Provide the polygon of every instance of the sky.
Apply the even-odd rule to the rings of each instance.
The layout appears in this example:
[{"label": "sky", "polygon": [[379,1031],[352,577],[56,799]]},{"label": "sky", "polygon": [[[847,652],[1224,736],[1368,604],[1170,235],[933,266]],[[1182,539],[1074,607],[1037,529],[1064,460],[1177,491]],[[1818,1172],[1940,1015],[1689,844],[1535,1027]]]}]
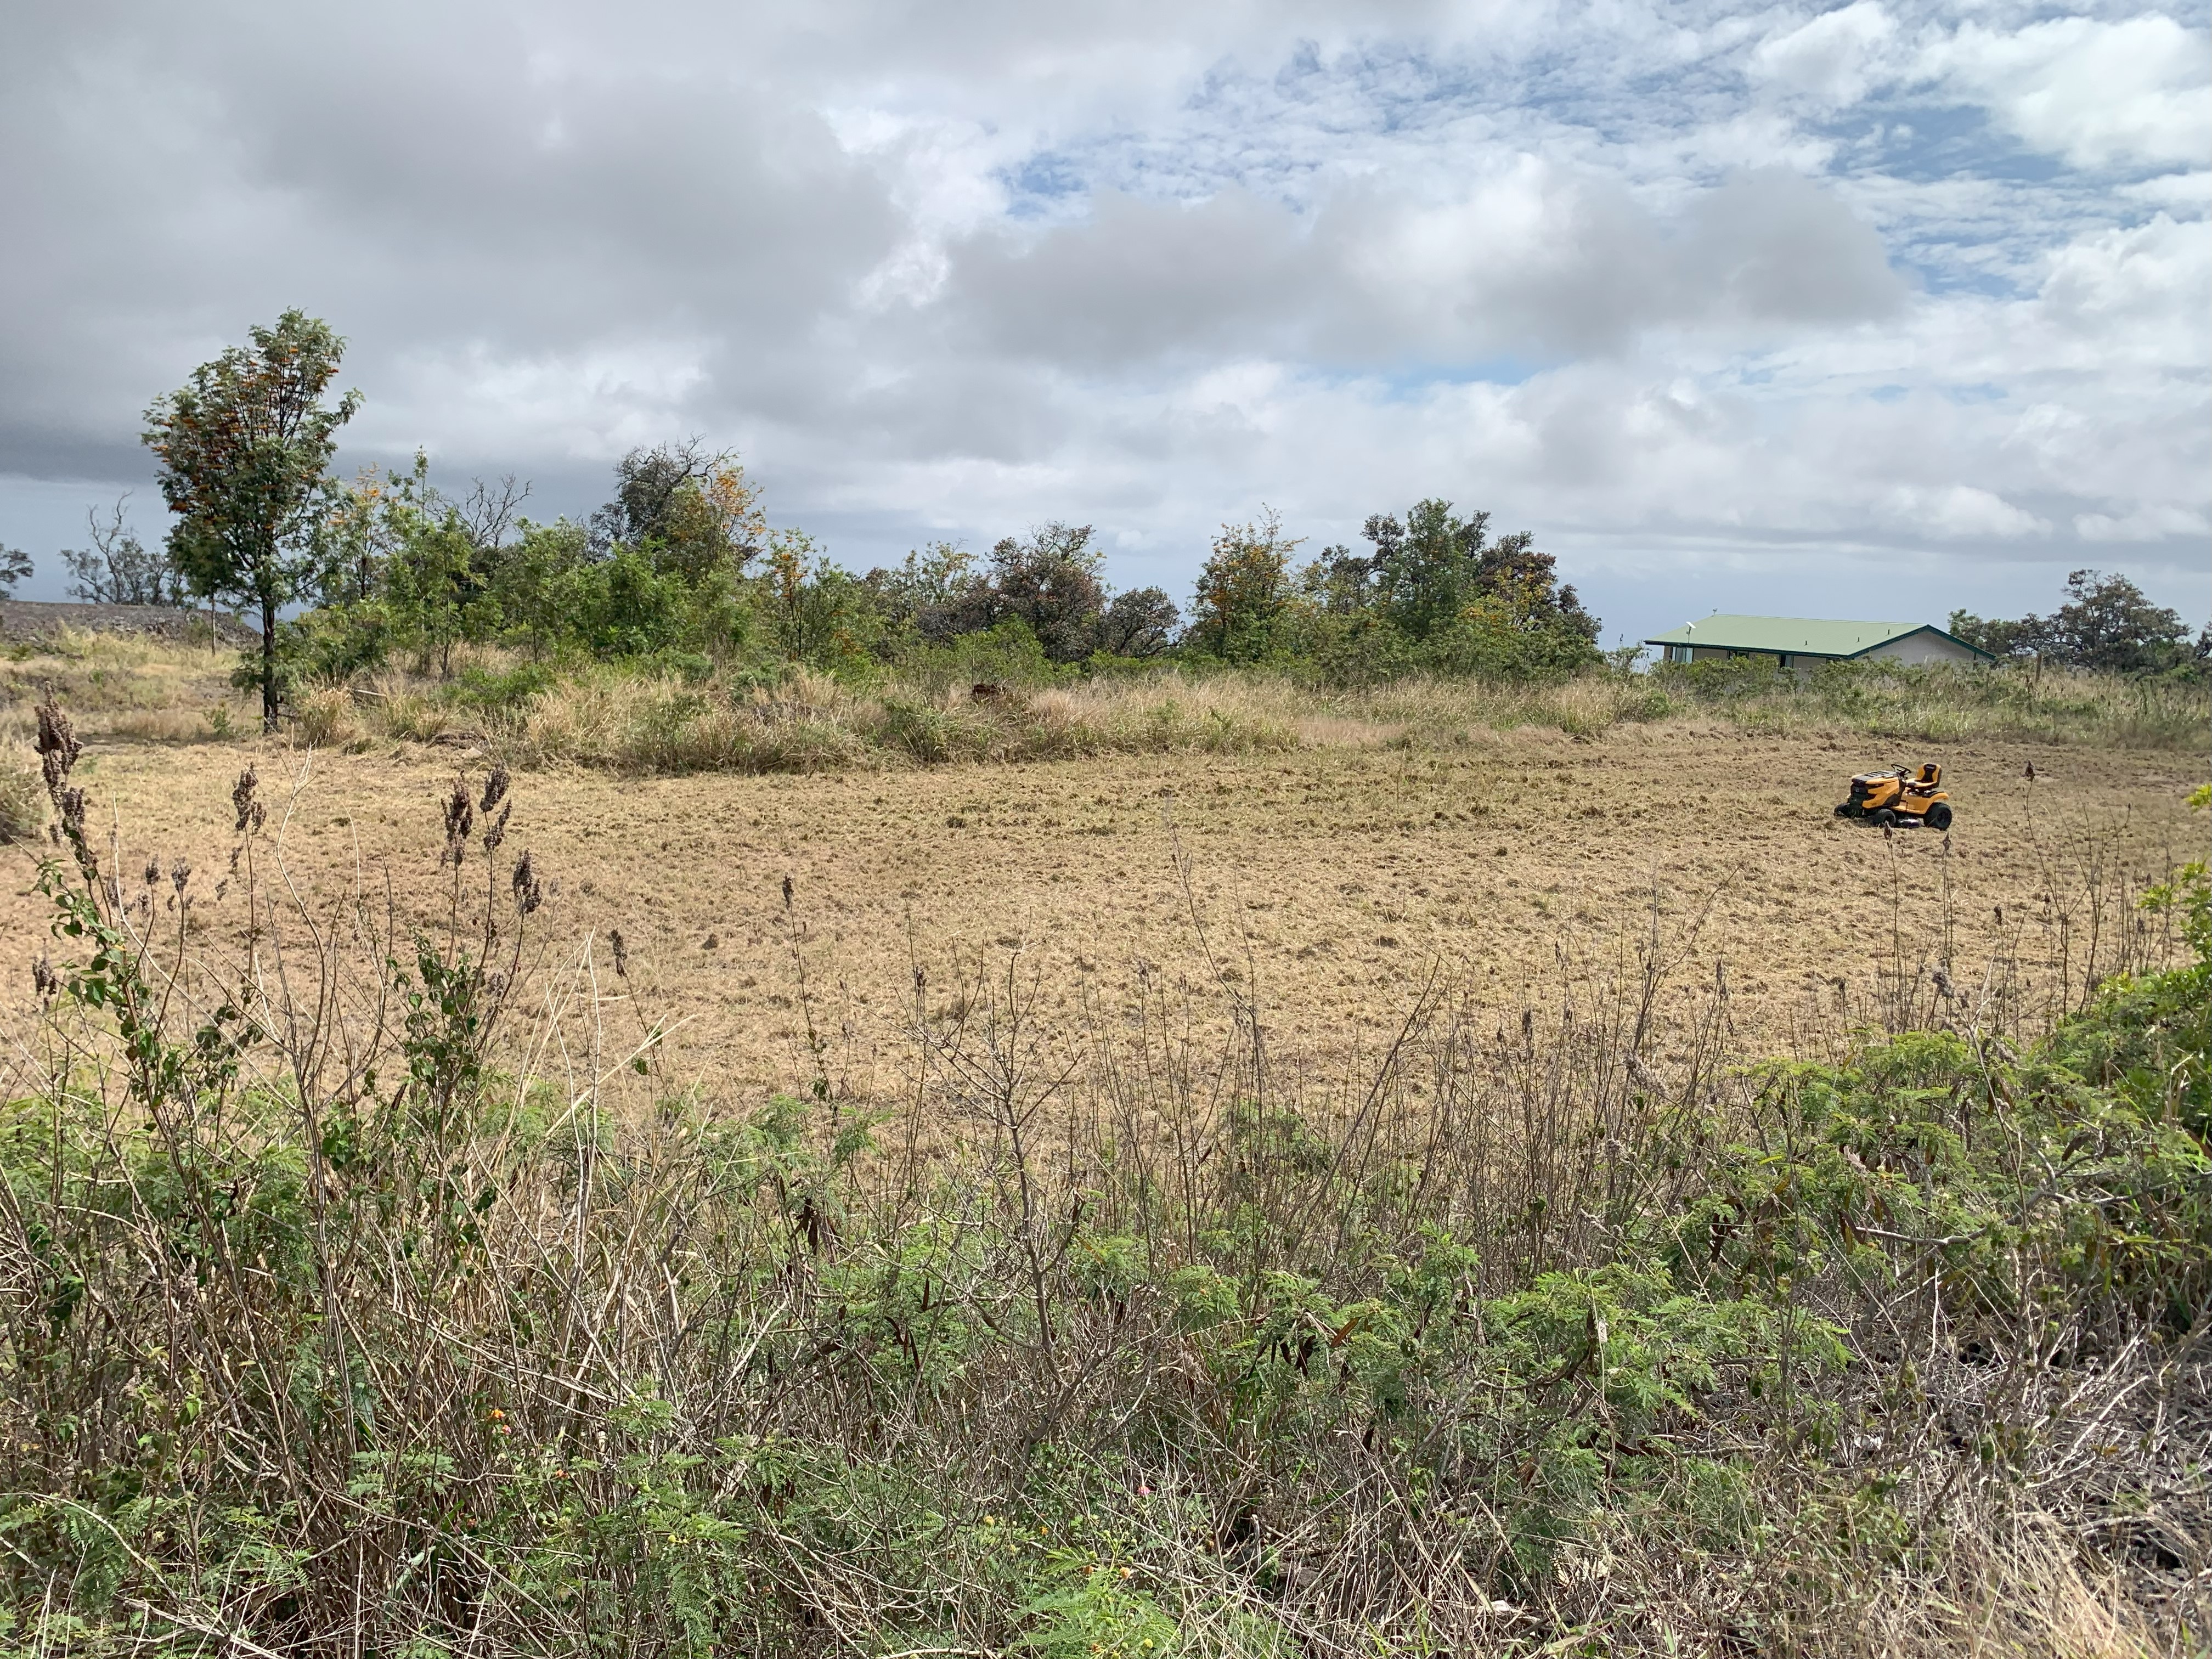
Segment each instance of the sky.
[{"label": "sky", "polygon": [[1312,552],[1427,495],[1533,532],[1602,618],[1608,646],[1716,611],[1910,620],[2051,610],[2071,568],[2122,570],[2198,624],[2212,607],[2212,55],[2205,8],[1859,1],[1838,8],[1386,0],[1122,0],[1111,6],[874,0],[300,5],[12,0],[0,27],[0,537],[40,562],[21,597],[64,597],[58,547],[85,545],[84,512],[125,492],[142,534],[165,523],[139,433],[148,402],[289,306],[325,318],[350,342],[342,380],[364,394],[341,465],[402,464],[419,446],[444,483],[517,473],[538,517],[588,513],[629,448],[691,435],[740,452],[775,522],[800,526],[856,570],[939,538],[976,548],[1051,519],[1094,525],[1115,583],[1187,592],[1217,527],[1273,507]]}]

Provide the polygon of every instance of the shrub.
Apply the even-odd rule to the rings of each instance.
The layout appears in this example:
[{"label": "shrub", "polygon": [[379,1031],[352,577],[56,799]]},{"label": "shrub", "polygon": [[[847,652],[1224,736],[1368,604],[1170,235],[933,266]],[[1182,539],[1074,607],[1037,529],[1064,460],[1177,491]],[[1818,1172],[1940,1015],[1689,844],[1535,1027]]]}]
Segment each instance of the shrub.
[{"label": "shrub", "polygon": [[295,713],[295,733],[298,740],[313,748],[346,747],[361,740],[363,732],[356,717],[352,694],[341,686],[318,686],[295,695],[293,704]]}]

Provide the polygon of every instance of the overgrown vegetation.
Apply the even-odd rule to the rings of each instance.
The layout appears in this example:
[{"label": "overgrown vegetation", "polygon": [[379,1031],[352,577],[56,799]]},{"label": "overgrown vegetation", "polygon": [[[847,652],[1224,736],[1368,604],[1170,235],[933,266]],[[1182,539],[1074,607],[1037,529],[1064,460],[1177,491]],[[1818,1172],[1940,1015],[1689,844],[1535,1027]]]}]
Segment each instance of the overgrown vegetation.
[{"label": "overgrown vegetation", "polygon": [[2206,624],[2193,642],[2179,612],[2153,605],[2135,582],[2123,575],[2084,569],[2070,573],[2065,584],[2069,600],[2047,618],[2033,614],[2016,620],[1984,619],[1962,611],[1952,613],[1949,631],[1996,656],[2028,659],[2037,664],[2127,675],[2203,675],[2212,659],[2212,623]]},{"label": "overgrown vegetation", "polygon": [[616,498],[585,524],[535,525],[519,515],[514,486],[501,487],[506,511],[465,510],[428,484],[426,470],[361,479],[330,508],[318,606],[286,627],[278,649],[288,685],[338,684],[401,660],[445,682],[469,647],[502,647],[572,670],[591,664],[761,686],[805,672],[853,685],[1043,684],[1138,672],[1170,661],[1198,672],[1231,664],[1290,675],[1310,685],[1351,688],[1428,672],[1518,683],[1556,682],[1598,666],[1595,624],[1525,532],[1491,543],[1483,513],[1460,518],[1441,500],[1419,503],[1404,525],[1382,514],[1370,520],[1371,557],[1334,547],[1302,568],[1274,517],[1224,528],[1201,574],[1191,625],[1158,588],[1112,592],[1091,527],[1053,523],[995,544],[986,560],[941,544],[857,578],[820,553],[803,532],[769,528],[754,486],[733,458],[683,444],[632,453],[617,470]]},{"label": "overgrown vegetation", "polygon": [[[65,554],[81,595],[136,603],[217,596],[255,611],[261,635],[233,682],[258,694],[264,731],[286,720],[312,743],[472,733],[514,760],[571,760],[637,770],[769,769],[1064,756],[1147,748],[1268,747],[1326,727],[1370,729],[1370,708],[1406,709],[1398,738],[1537,720],[1583,735],[1617,721],[1711,711],[1753,726],[1817,722],[1923,741],[1974,733],[2156,745],[2198,741],[2205,720],[2208,649],[2125,579],[2077,571],[2058,612],[2009,623],[1954,615],[1954,629],[2023,665],[2021,672],[1977,677],[1880,664],[1832,665],[1805,684],[1751,659],[1640,677],[1634,650],[1601,656],[1596,621],[1527,531],[1492,538],[1487,514],[1434,497],[1365,520],[1364,552],[1332,545],[1305,562],[1273,512],[1223,527],[1200,570],[1188,619],[1161,589],[1111,590],[1091,526],[1052,522],[997,541],[984,559],[944,543],[856,576],[795,527],[774,527],[737,456],[692,441],[633,450],[617,467],[611,498],[582,523],[528,519],[529,485],[510,477],[449,496],[431,482],[428,461],[341,483],[328,471],[336,433],[359,405],[356,392],[325,404],[345,344],[325,323],[290,311],[149,408],[147,430],[177,522],[159,553],[143,547],[117,507],[91,522],[94,549]],[[228,708],[205,711],[214,736],[236,723]]]},{"label": "overgrown vegetation", "polygon": [[[0,1124],[0,1553],[13,1643],[45,1652],[1196,1654],[2191,1651],[2207,1631],[2212,937],[2203,867],[2182,871],[2154,899],[2197,962],[2158,972],[2159,917],[2128,935],[2139,973],[2099,988],[2049,1031],[2023,1030],[1931,943],[1887,969],[1886,1020],[1818,1062],[1733,1053],[1724,983],[1662,1054],[1644,1018],[1674,956],[1657,933],[1613,995],[1478,1029],[1442,991],[1421,998],[1386,1051],[1337,1074],[1305,1069],[1225,976],[1232,1039],[1202,1049],[1177,993],[1067,1024],[1017,956],[912,989],[908,1086],[896,1101],[843,1098],[821,1060],[783,1097],[729,1101],[667,1076],[621,939],[537,940],[547,884],[504,769],[455,786],[426,839],[450,892],[445,926],[417,937],[360,898],[326,914],[283,902],[254,773],[239,778],[231,869],[106,870],[89,837],[70,722],[49,704],[38,744],[63,855],[45,868],[58,959],[37,969],[46,1017]],[[793,983],[815,1030],[796,927]]]},{"label": "overgrown vegetation", "polygon": [[1331,684],[1364,684],[1416,671],[1555,679],[1596,665],[1596,625],[1526,532],[1491,541],[1486,514],[1458,514],[1442,499],[1367,520],[1371,556],[1334,546],[1299,570],[1274,514],[1223,529],[1200,576],[1192,625],[1159,588],[1112,592],[1091,528],[1054,522],[997,542],[986,562],[943,543],[860,577],[842,568],[797,528],[772,528],[737,457],[693,441],[634,450],[617,465],[614,497],[582,523],[534,524],[520,512],[530,489],[511,477],[452,499],[430,484],[423,456],[408,473],[366,471],[349,487],[328,472],[336,433],[359,407],[354,392],[325,406],[345,343],[322,321],[291,311],[153,404],[146,432],[175,521],[162,555],[147,555],[115,511],[91,552],[66,555],[81,592],[211,595],[252,606],[261,620],[261,649],[239,672],[261,695],[265,729],[303,686],[340,683],[407,652],[419,671],[451,678],[457,645],[501,645],[565,661],[630,662],[770,679],[802,669],[852,681],[887,672],[938,678],[982,650],[1032,666],[1113,668],[1165,655],[1291,668]]},{"label": "overgrown vegetation", "polygon": [[[396,665],[299,687],[291,696],[291,739],[321,749],[359,748],[380,740],[466,744],[517,767],[571,763],[623,772],[798,771],[1069,758],[1118,752],[1265,752],[1312,746],[1457,748],[1499,730],[1535,726],[1591,738],[1621,725],[1706,719],[1756,731],[1859,733],[1866,741],[1919,744],[1996,739],[2134,749],[2199,749],[2212,722],[2212,694],[2196,682],[2019,671],[1838,664],[1804,681],[1748,659],[1633,672],[1610,667],[1559,681],[1416,676],[1335,689],[1280,670],[1166,661],[1110,672],[1053,664],[989,632],[951,642],[927,663],[848,678],[797,668],[771,675],[662,660],[562,665],[511,649],[456,643],[445,676]],[[211,647],[64,633],[0,658],[0,734],[27,735],[31,707],[50,688],[78,707],[88,732],[139,741],[202,742],[234,738],[252,728],[252,710],[234,700],[224,660]]]}]

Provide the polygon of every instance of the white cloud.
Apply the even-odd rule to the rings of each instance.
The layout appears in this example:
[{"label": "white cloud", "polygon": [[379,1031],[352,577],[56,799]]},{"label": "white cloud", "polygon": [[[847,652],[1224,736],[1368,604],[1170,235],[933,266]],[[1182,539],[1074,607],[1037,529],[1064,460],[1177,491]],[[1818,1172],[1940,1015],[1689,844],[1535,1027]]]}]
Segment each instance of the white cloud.
[{"label": "white cloud", "polygon": [[1919,73],[1987,104],[2000,125],[2033,148],[2063,156],[2078,167],[2126,164],[2201,164],[2212,148],[2212,36],[2155,13],[2111,21],[2078,16],[2049,20],[2010,33],[1970,22],[1925,48]]},{"label": "white cloud", "polygon": [[2118,193],[2125,198],[2158,205],[2179,213],[2192,213],[2201,216],[2212,210],[2212,171],[2200,170],[2192,172],[2169,173],[2121,185]]},{"label": "white cloud", "polygon": [[1478,173],[1449,199],[1415,199],[1375,179],[1352,180],[1328,192],[1309,216],[1232,188],[1197,203],[1147,202],[1111,191],[1094,198],[1088,218],[1027,239],[994,231],[957,246],[945,292],[966,337],[992,348],[1122,374],[1159,356],[1267,350],[1344,367],[1460,364],[1510,356],[1536,362],[1577,351],[1621,349],[1654,329],[1688,330],[1741,341],[1882,317],[1898,310],[1906,293],[1872,230],[1831,194],[1796,173],[1772,168],[1744,173],[1697,194],[1673,216],[1656,215],[1614,180],[1565,169],[1524,153]]},{"label": "white cloud", "polygon": [[1887,504],[1892,518],[1899,526],[1917,529],[1945,538],[1991,539],[2047,535],[2051,527],[2040,519],[1986,489],[1960,483],[1930,489],[1900,488],[1892,492]]},{"label": "white cloud", "polygon": [[1762,41],[1751,53],[1747,67],[1752,77],[1836,107],[1856,103],[1876,82],[1895,72],[1890,49],[1899,33],[1894,19],[1877,0],[1856,0],[1850,5],[1819,15],[1793,29]]},{"label": "white cloud", "polygon": [[2170,538],[2192,538],[2200,541],[2212,533],[2212,517],[2179,507],[2144,507],[2121,519],[2101,514],[2079,514],[2073,522],[2080,539],[2090,543],[2130,544]]}]

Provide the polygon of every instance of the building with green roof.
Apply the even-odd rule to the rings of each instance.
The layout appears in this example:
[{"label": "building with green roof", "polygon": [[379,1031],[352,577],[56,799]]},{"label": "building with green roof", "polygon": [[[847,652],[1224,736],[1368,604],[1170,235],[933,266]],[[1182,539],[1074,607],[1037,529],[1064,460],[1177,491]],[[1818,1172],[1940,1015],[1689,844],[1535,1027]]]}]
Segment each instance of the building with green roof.
[{"label": "building with green roof", "polygon": [[1644,643],[1661,648],[1665,662],[1686,663],[1751,655],[1777,658],[1779,666],[1805,672],[1821,661],[1881,659],[1906,663],[1984,663],[1996,660],[1991,654],[1932,624],[1892,622],[1830,620],[1716,614],[1646,640]]}]

